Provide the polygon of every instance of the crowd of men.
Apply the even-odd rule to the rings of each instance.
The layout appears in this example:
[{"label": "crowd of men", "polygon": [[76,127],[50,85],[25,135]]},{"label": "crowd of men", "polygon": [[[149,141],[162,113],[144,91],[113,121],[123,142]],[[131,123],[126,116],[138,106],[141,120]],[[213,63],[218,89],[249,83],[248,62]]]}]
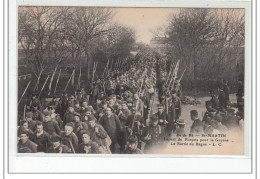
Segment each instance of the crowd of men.
[{"label": "crowd of men", "polygon": [[[154,57],[146,56],[137,61],[129,70],[111,75],[106,79],[97,79],[92,85],[91,90],[79,89],[73,94],[68,94],[64,91],[58,101],[55,97],[54,99],[46,105],[41,103],[36,94],[32,94],[31,99],[27,102],[24,118],[19,120],[18,133],[18,153],[66,153],[113,154],[117,153],[126,154],[137,154],[150,153],[155,150],[159,153],[168,140],[164,140],[176,134],[180,136],[184,134],[185,121],[181,118],[181,101],[182,91],[180,82],[182,78],[178,78],[176,69],[178,64],[172,66],[168,75],[172,79],[168,79],[167,75],[163,74],[164,69],[160,66],[160,61]],[[236,106],[232,106],[229,99],[229,91],[227,83],[224,81],[222,87],[217,91],[220,94],[212,93],[212,99],[206,102],[207,111],[201,121],[199,117],[197,110],[190,111],[193,122],[189,133],[214,133],[218,131],[222,133],[239,126],[243,118],[243,85],[241,82],[238,94],[238,102]],[[159,97],[158,111],[153,109],[155,105],[155,100],[157,92]],[[239,110],[236,114],[235,109]]]}]

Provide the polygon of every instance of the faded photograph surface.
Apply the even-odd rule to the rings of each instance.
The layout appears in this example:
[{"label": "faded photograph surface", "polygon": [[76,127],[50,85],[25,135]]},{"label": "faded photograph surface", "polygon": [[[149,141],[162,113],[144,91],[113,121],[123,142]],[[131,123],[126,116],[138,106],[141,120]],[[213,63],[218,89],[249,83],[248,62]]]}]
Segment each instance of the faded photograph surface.
[{"label": "faded photograph surface", "polygon": [[18,11],[18,70],[17,83],[18,103],[17,132],[17,153],[56,153],[61,155],[65,153],[78,154],[126,154],[219,155],[244,155],[244,111],[245,9],[179,8],[120,8],[86,7],[39,7],[19,6]]}]

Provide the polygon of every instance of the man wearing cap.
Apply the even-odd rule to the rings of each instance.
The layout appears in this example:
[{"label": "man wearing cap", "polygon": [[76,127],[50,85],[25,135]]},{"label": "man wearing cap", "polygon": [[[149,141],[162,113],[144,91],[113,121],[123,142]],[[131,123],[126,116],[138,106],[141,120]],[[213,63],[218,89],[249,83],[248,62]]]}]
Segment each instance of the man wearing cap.
[{"label": "man wearing cap", "polygon": [[68,146],[61,144],[61,138],[58,136],[55,135],[50,137],[50,142],[51,140],[52,145],[47,151],[47,153],[70,153],[72,152],[70,148]]},{"label": "man wearing cap", "polygon": [[56,134],[59,135],[60,133],[60,129],[57,122],[53,121],[50,115],[50,112],[46,110],[42,113],[44,113],[44,115],[43,130],[45,131],[50,135]]},{"label": "man wearing cap", "polygon": [[167,115],[164,110],[163,107],[163,105],[162,104],[158,104],[158,112],[153,115],[157,116],[158,120],[159,120],[158,124],[161,126],[164,126],[164,128],[167,122],[168,124],[167,119],[168,119]]},{"label": "man wearing cap", "polygon": [[100,154],[103,152],[100,149],[99,145],[95,142],[90,139],[90,135],[89,132],[85,131],[81,136],[82,143],[79,144],[78,151],[77,153],[94,154]]},{"label": "man wearing cap", "polygon": [[99,122],[104,128],[107,133],[111,139],[112,142],[110,146],[111,152],[114,153],[116,152],[116,145],[118,142],[118,135],[121,130],[122,132],[122,127],[119,119],[117,115],[113,114],[111,108],[107,107],[106,110],[106,114],[102,116]]},{"label": "man wearing cap", "polygon": [[32,119],[33,113],[29,111],[29,112],[26,113],[25,117],[25,121],[29,122],[28,123],[28,126],[30,130],[35,131],[35,129],[36,121],[35,121]]},{"label": "man wearing cap", "polygon": [[61,140],[62,144],[66,145],[71,149],[72,153],[76,153],[76,152],[78,149],[78,138],[74,132],[73,133],[74,124],[72,122],[65,124],[64,132],[61,133]]},{"label": "man wearing cap", "polygon": [[199,134],[203,133],[203,124],[201,120],[199,119],[198,115],[198,111],[196,110],[191,110],[190,113],[191,119],[193,122],[193,123],[190,130],[190,134]]},{"label": "man wearing cap", "polygon": [[123,153],[126,154],[143,154],[143,153],[138,147],[138,140],[137,136],[133,135],[131,135],[130,137],[129,135],[127,142],[126,147]]},{"label": "man wearing cap", "polygon": [[19,134],[18,133],[19,137],[19,141],[17,146],[18,148],[18,153],[36,153],[37,151],[37,144],[36,144],[29,139],[28,132],[24,130],[21,130]]},{"label": "man wearing cap", "polygon": [[157,116],[153,115],[149,118],[151,119],[151,124],[147,127],[144,129],[143,134],[143,141],[147,143],[146,144],[144,148],[144,153],[148,153],[152,152],[149,150],[156,148],[161,148],[164,140],[165,134],[165,130],[163,126],[158,125],[158,120]]},{"label": "man wearing cap", "polygon": [[43,126],[42,122],[38,121],[36,124],[36,129],[34,133],[32,141],[37,144],[37,151],[40,152],[47,152],[48,149],[51,145],[50,139],[50,135],[45,131],[43,130]]}]

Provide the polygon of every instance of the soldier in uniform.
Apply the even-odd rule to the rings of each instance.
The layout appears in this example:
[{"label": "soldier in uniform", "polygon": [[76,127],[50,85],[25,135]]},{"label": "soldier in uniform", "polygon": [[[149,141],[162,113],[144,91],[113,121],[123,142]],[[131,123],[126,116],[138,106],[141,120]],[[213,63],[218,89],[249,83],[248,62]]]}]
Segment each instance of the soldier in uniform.
[{"label": "soldier in uniform", "polygon": [[24,130],[21,130],[19,134],[18,150],[18,153],[36,153],[37,151],[37,145],[29,139],[28,132]]},{"label": "soldier in uniform", "polygon": [[158,104],[158,112],[154,114],[157,116],[157,117],[159,121],[158,124],[161,126],[165,127],[168,119],[168,117],[164,109],[162,104]]},{"label": "soldier in uniform", "polygon": [[148,153],[152,152],[153,149],[157,149],[162,147],[164,145],[162,145],[164,141],[165,135],[165,130],[163,126],[158,125],[158,118],[154,115],[152,116],[151,117],[151,122],[150,126],[146,127],[143,132],[143,141],[146,143],[144,149],[144,153]]},{"label": "soldier in uniform", "polygon": [[132,135],[128,137],[126,147],[123,153],[126,154],[143,154],[143,153],[138,147],[138,140],[137,136],[133,135]]}]

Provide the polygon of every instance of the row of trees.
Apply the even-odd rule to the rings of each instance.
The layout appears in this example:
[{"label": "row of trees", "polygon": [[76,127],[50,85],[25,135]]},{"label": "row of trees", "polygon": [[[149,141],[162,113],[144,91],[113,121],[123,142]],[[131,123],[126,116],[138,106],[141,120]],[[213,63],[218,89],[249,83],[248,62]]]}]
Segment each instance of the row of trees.
[{"label": "row of trees", "polygon": [[54,71],[56,64],[62,61],[68,60],[75,66],[85,64],[87,69],[87,78],[91,79],[91,70],[93,69],[94,59],[100,54],[102,54],[100,61],[105,64],[108,59],[115,59],[120,56],[123,57],[128,56],[135,42],[136,37],[133,29],[112,22],[115,12],[110,8],[77,7],[19,7],[18,22],[18,41],[19,47],[24,55],[23,59],[30,66],[31,73],[33,73],[36,79],[40,77],[43,71],[47,68],[52,68]]},{"label": "row of trees", "polygon": [[158,28],[153,35],[164,38],[167,48],[167,55],[170,59],[181,60],[181,67],[186,69],[185,78],[191,80],[195,83],[199,80],[217,80],[225,78],[231,80],[231,78],[237,77],[237,72],[243,73],[244,59],[245,29],[245,13],[243,9],[182,9],[177,13],[173,14],[170,18],[169,25],[164,28]]}]

